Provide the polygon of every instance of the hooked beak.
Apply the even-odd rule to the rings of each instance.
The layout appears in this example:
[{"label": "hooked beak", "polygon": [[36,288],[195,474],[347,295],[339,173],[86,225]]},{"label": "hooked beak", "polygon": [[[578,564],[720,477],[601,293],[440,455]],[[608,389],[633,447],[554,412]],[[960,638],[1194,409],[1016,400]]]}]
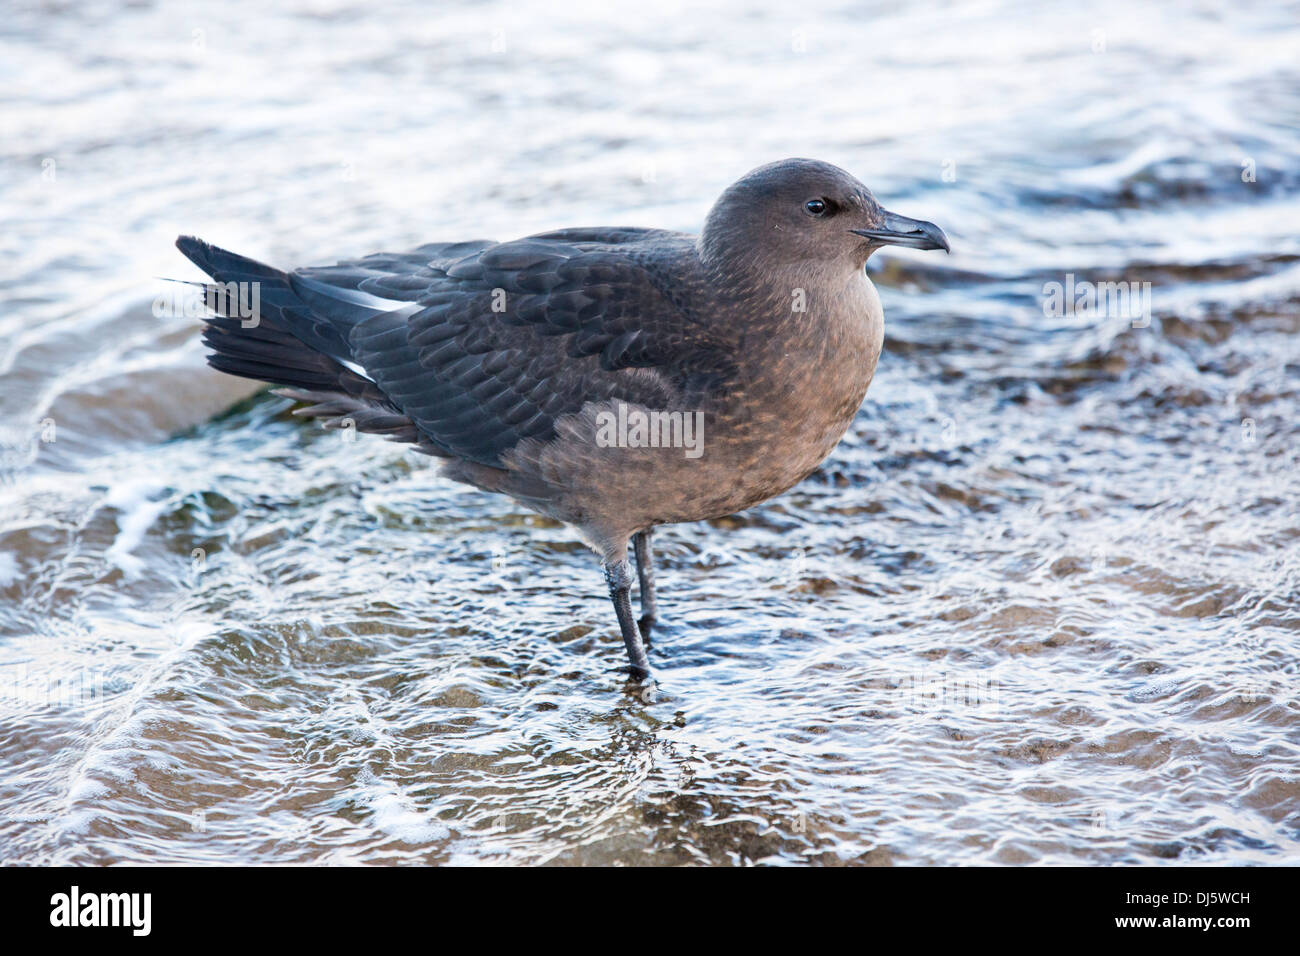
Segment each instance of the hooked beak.
[{"label": "hooked beak", "polygon": [[853,229],[848,231],[882,245],[890,244],[925,250],[940,249],[950,253],[950,247],[947,238],[941,229],[933,223],[909,218],[885,210],[881,227],[874,229]]}]

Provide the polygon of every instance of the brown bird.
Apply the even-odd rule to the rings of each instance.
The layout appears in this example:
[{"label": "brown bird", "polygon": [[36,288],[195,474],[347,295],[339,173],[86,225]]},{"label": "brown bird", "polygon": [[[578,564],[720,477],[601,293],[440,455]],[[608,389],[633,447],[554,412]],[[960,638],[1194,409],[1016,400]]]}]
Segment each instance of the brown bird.
[{"label": "brown bird", "polygon": [[[712,207],[700,235],[645,228],[572,228],[504,242],[431,243],[404,254],[377,254],[335,265],[284,272],[185,236],[177,248],[217,282],[205,288],[215,314],[203,333],[213,368],[285,387],[277,393],[309,404],[296,412],[403,442],[443,460],[442,475],[506,496],[572,526],[600,556],[634,678],[650,676],[643,638],[656,618],[650,534],[657,525],[722,517],[779,495],[813,472],[843,436],[872,380],[883,341],[883,309],[863,266],[873,251],[887,244],[948,251],[948,240],[936,225],[887,212],[860,181],[833,165],[806,159],[789,159],[756,168],[727,189]],[[631,611],[629,542],[637,560],[642,612],[639,629]],[[231,304],[256,302],[256,315]]]}]

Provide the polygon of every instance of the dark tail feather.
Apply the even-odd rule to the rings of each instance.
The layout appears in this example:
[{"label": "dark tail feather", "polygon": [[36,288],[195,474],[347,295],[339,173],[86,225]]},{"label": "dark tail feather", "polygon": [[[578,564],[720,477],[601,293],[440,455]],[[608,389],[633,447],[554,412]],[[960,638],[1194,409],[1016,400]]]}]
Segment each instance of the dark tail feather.
[{"label": "dark tail feather", "polygon": [[[326,425],[346,426],[419,445],[421,450],[438,455],[414,425],[370,379],[348,367],[351,358],[344,332],[312,310],[293,289],[288,273],[184,235],[175,243],[181,252],[215,281],[206,286],[206,302],[217,314],[205,320],[203,342],[212,350],[207,359],[210,366],[229,374],[288,387],[276,393],[313,405],[296,413],[328,419]],[[246,307],[256,304],[255,315],[246,314]]]},{"label": "dark tail feather", "polygon": [[212,351],[207,360],[212,367],[233,375],[316,392],[342,392],[347,395],[384,400],[375,385],[342,363],[348,359],[347,342],[337,330],[315,318],[291,288],[288,274],[256,261],[224,250],[192,237],[182,236],[175,243],[182,253],[216,281],[206,286],[205,302],[218,314],[208,319],[202,338]]},{"label": "dark tail feather", "polygon": [[[216,306],[215,311],[227,318],[239,318],[240,334],[264,325],[343,365],[352,359],[344,332],[315,315],[293,289],[288,274],[251,259],[211,245],[194,237],[183,236],[178,238],[176,245],[181,252],[216,282],[207,287],[208,302]],[[246,306],[256,301],[258,315],[230,315],[230,305]]]}]

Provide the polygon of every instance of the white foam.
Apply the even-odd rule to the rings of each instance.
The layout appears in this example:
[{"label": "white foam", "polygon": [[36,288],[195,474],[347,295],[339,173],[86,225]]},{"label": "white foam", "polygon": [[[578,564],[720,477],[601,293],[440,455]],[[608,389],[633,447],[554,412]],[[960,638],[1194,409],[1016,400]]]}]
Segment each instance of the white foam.
[{"label": "white foam", "polygon": [[124,513],[118,519],[119,532],[114,541],[105,553],[105,559],[119,567],[129,580],[139,577],[144,568],[144,561],[130,553],[140,544],[148,530],[167,508],[167,500],[151,501],[150,497],[165,489],[155,483],[144,481],[132,481],[113,485],[104,503]]},{"label": "white foam", "polygon": [[19,576],[19,570],[16,558],[11,553],[0,553],[0,587],[6,587],[16,582]]},{"label": "white foam", "polygon": [[358,800],[371,811],[373,825],[385,833],[405,843],[419,844],[447,840],[450,836],[450,829],[430,812],[416,809],[409,798],[396,785],[378,778],[366,769],[357,780],[362,787]]}]

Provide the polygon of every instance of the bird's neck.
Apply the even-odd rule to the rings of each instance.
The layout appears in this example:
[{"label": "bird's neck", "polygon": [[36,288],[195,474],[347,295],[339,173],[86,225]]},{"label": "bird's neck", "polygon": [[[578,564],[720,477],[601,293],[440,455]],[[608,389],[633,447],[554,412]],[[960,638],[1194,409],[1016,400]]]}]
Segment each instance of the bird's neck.
[{"label": "bird's neck", "polygon": [[733,277],[732,293],[735,301],[747,302],[755,338],[767,343],[766,348],[755,341],[751,346],[766,352],[779,352],[819,365],[846,365],[864,370],[868,381],[877,361],[883,339],[883,316],[879,295],[863,269],[829,268],[825,263],[792,263],[755,276],[745,273]]}]

